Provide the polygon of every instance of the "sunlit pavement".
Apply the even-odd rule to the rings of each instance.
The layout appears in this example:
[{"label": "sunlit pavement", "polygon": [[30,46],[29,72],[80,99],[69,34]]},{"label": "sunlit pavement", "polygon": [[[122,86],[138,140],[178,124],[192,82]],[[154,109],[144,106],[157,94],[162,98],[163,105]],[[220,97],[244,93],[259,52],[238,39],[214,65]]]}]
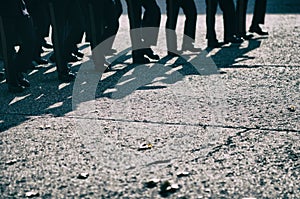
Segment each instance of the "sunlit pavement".
[{"label": "sunlit pavement", "polygon": [[[240,45],[226,45],[221,49],[207,50],[205,36],[205,8],[204,1],[197,1],[198,15],[196,45],[204,50],[198,53],[185,53],[182,59],[167,59],[164,38],[165,13],[163,12],[158,46],[153,49],[163,58],[160,62],[139,66],[131,65],[130,50],[122,51],[111,70],[103,75],[92,100],[88,100],[75,106],[71,99],[77,98],[73,92],[74,84],[58,84],[54,65],[41,66],[27,75],[33,86],[22,94],[14,95],[7,92],[5,82],[0,84],[1,93],[0,124],[1,135],[0,146],[1,153],[0,164],[0,198],[19,198],[26,197],[49,198],[157,198],[161,197],[178,198],[300,198],[299,158],[300,154],[299,138],[300,128],[300,79],[299,36],[300,28],[299,2],[289,1],[269,0],[266,23],[262,28],[270,33],[268,37],[255,36],[252,40],[246,41]],[[130,48],[127,14],[120,18],[121,26],[114,46],[115,50]],[[218,40],[223,41],[222,15],[217,15]],[[183,33],[184,17],[180,16],[178,23],[178,35],[179,41]],[[72,69],[76,71],[89,64],[87,56],[82,65],[74,63]],[[251,22],[253,5],[251,0],[247,17],[247,28]],[[87,55],[91,55],[88,45],[84,42],[80,48]],[[84,96],[93,85],[86,81],[87,89],[79,92]],[[212,74],[204,74],[200,71],[217,68]],[[111,56],[107,59],[113,62],[117,56]],[[165,1],[160,1],[163,10]],[[50,52],[46,51],[44,55],[48,57]]]}]

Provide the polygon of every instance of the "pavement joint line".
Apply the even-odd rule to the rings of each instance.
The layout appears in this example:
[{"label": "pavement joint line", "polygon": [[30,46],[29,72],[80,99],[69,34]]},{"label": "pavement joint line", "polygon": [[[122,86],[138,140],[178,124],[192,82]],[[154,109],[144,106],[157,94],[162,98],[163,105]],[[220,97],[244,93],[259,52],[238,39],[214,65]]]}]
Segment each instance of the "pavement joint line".
[{"label": "pavement joint line", "polygon": [[272,128],[259,127],[259,126],[255,127],[237,126],[229,125],[209,124],[205,124],[197,123],[199,124],[194,123],[178,122],[162,122],[146,120],[128,120],[124,119],[104,118],[83,117],[75,116],[63,116],[49,115],[39,116],[31,114],[19,113],[0,113],[0,115],[18,115],[31,117],[48,118],[52,118],[50,117],[57,118],[67,118],[72,119],[89,120],[110,121],[114,122],[133,123],[157,124],[159,125],[180,126],[202,127],[203,129],[210,128],[214,128],[235,129],[241,129],[249,131],[250,130],[260,130],[264,131],[283,132],[287,132],[300,133],[300,130],[296,129]]},{"label": "pavement joint line", "polygon": [[197,124],[182,122],[181,123],[177,122],[161,122],[145,120],[128,120],[124,119],[104,118],[95,118],[81,117],[71,116],[67,116],[68,118],[86,120],[91,120],[108,121],[117,122],[132,123],[136,123],[155,124],[161,125],[180,126],[187,126],[202,127],[203,129],[210,128],[215,128],[234,129],[240,129],[248,131],[253,130],[273,131],[274,132],[287,132],[300,133],[300,130],[294,129],[272,128],[258,127],[260,126],[255,127],[237,126],[228,125],[208,124],[203,124],[199,123]]}]

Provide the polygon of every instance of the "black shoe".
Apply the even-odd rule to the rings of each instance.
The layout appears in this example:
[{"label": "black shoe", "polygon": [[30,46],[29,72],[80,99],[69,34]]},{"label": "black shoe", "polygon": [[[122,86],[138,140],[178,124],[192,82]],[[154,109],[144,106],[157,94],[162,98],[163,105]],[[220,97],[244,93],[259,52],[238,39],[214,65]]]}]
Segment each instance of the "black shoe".
[{"label": "black shoe", "polygon": [[149,59],[142,56],[140,57],[133,57],[133,64],[146,64],[150,63],[150,60]]},{"label": "black shoe", "polygon": [[49,49],[53,48],[53,45],[50,44],[45,42],[42,46],[45,48]]},{"label": "black shoe", "polygon": [[159,60],[161,58],[156,54],[154,54],[153,50],[151,48],[147,48],[142,50],[143,54],[150,58],[151,59],[155,60]]},{"label": "black shoe", "polygon": [[74,74],[71,72],[64,74],[58,74],[58,78],[61,82],[68,83],[74,81],[76,77],[75,74]]},{"label": "black shoe", "polygon": [[24,91],[25,89],[23,86],[19,85],[14,85],[8,84],[8,91],[11,93],[20,93]]},{"label": "black shoe", "polygon": [[230,38],[225,40],[224,43],[226,44],[230,43],[239,44],[243,42],[244,40],[239,37],[234,36]]},{"label": "black shoe", "polygon": [[83,58],[84,57],[84,53],[83,53],[79,51],[75,51],[74,53],[73,51],[73,54],[80,58]]},{"label": "black shoe", "polygon": [[42,58],[36,58],[34,61],[39,65],[43,65],[48,64],[48,61]]},{"label": "black shoe", "polygon": [[243,38],[245,40],[249,40],[253,38],[253,35],[251,34],[248,35],[246,34],[242,35],[241,34],[241,38]]},{"label": "black shoe", "polygon": [[214,41],[208,40],[207,47],[210,48],[218,48],[222,47],[223,43],[219,42],[216,40]]},{"label": "black shoe", "polygon": [[175,50],[177,51],[168,51],[168,53],[167,53],[169,57],[180,57],[182,53],[183,52],[179,51]]},{"label": "black shoe", "polygon": [[249,32],[253,33],[257,33],[259,35],[263,36],[268,35],[268,32],[261,31],[263,30],[258,26],[251,26],[249,30]]}]

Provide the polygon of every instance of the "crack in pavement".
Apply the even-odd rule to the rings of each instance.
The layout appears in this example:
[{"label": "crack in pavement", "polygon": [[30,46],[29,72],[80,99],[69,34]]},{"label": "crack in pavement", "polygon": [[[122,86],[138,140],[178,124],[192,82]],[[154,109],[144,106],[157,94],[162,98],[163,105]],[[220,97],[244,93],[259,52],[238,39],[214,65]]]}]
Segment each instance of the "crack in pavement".
[{"label": "crack in pavement", "polygon": [[135,123],[156,124],[161,125],[178,126],[182,126],[201,127],[204,129],[209,128],[219,128],[230,129],[234,129],[238,130],[239,129],[248,131],[251,130],[260,130],[278,132],[289,132],[300,133],[300,129],[275,128],[269,128],[257,126],[253,127],[241,126],[228,125],[216,124],[191,123],[183,122],[163,122],[147,120],[129,120],[125,119],[105,118],[84,117],[74,116],[57,116],[53,115],[37,116],[32,114],[16,113],[9,113],[3,114],[5,113],[0,113],[0,115],[18,115],[30,117],[51,118],[51,117],[56,118],[60,117],[62,118],[77,119],[84,120],[88,120],[109,121],[114,122]]}]

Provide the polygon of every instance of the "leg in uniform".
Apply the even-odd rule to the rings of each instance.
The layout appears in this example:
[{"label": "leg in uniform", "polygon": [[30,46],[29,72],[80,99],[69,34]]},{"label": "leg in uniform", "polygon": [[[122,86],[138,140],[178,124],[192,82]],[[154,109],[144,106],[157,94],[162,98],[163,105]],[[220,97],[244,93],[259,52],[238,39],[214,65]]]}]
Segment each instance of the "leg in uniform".
[{"label": "leg in uniform", "polygon": [[196,51],[200,51],[194,47],[195,37],[196,27],[197,15],[196,6],[194,2],[194,0],[166,0],[167,10],[167,19],[166,26],[167,40],[168,54],[171,55],[176,54],[180,52],[176,53],[177,49],[177,39],[175,30],[176,30],[177,21],[180,8],[182,8],[183,11],[186,17],[184,29],[184,36],[182,46],[182,50],[187,50],[195,52]]},{"label": "leg in uniform", "polygon": [[72,1],[68,0],[63,1],[57,0],[50,0],[49,6],[50,10],[52,29],[53,30],[52,35],[52,39],[54,46],[54,52],[56,60],[56,63],[58,75],[58,79],[63,82],[70,82],[75,80],[75,76],[74,74],[70,72],[70,70],[68,66],[68,53],[66,50],[66,37],[68,33],[67,21],[66,10],[68,10],[68,6],[72,5]]},{"label": "leg in uniform", "polygon": [[221,9],[223,13],[224,31],[224,42],[227,43],[241,43],[244,41],[236,36],[236,22],[235,10],[234,1],[232,0],[219,0],[219,4]]},{"label": "leg in uniform", "polygon": [[268,32],[263,32],[259,25],[260,24],[264,24],[266,11],[267,1],[268,0],[256,0],[255,3],[254,12],[251,26],[250,27],[250,32],[256,33],[260,35],[268,35]]},{"label": "leg in uniform", "polygon": [[[131,29],[130,33],[132,44],[132,53],[133,63],[143,64],[151,62],[150,61],[146,56],[152,59],[158,60],[159,56],[154,54],[150,46],[152,45],[156,45],[157,41],[161,16],[160,9],[157,4],[155,0],[126,0],[127,4],[129,21],[130,23],[130,29]],[[142,8],[146,9],[142,18],[142,16]],[[140,32],[139,28],[146,28]]]},{"label": "leg in uniform", "polygon": [[[33,26],[32,21],[26,8],[25,3],[21,0],[13,0],[8,3],[2,6],[0,21],[1,44],[2,44],[4,63],[5,69],[6,81],[8,85],[8,90],[11,92],[22,92],[25,87],[29,87],[30,85],[29,81],[23,77],[23,73],[27,72],[29,66],[33,58],[34,54],[34,48],[31,47],[35,45],[34,29]],[[16,53],[14,47],[17,42],[18,42],[19,44],[19,49]]]}]

